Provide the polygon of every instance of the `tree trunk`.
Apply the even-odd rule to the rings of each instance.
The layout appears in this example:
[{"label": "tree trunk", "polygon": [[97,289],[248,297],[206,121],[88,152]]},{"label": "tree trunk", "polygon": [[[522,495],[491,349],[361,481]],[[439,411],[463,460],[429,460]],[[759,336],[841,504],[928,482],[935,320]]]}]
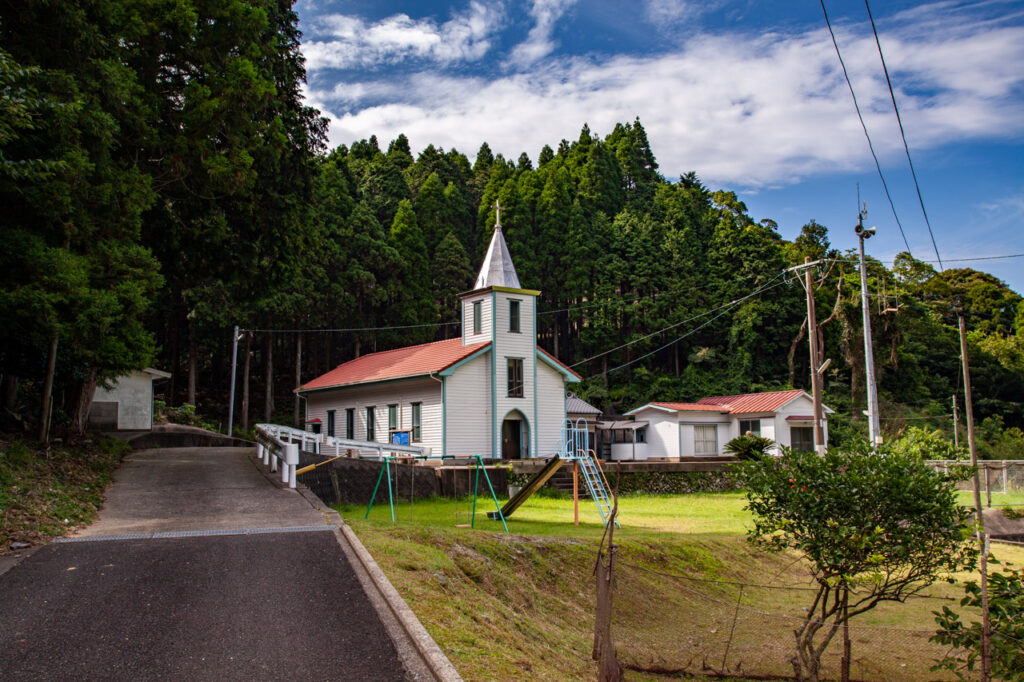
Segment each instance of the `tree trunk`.
[{"label": "tree trunk", "polygon": [[13,413],[16,408],[19,382],[19,377],[13,375],[9,372],[5,372],[3,379],[2,398],[2,406],[4,410]]},{"label": "tree trunk", "polygon": [[264,366],[265,388],[265,396],[264,417],[265,423],[272,423],[274,407],[273,388],[273,362],[272,358],[273,346],[273,338],[271,334],[266,334],[264,344]]},{"label": "tree trunk", "polygon": [[46,375],[43,389],[40,422],[39,441],[44,444],[48,443],[49,437],[53,385],[54,381],[55,365],[58,343],[58,334],[54,332],[50,344],[48,354]]},{"label": "tree trunk", "polygon": [[[302,347],[302,335],[301,333],[296,336],[295,376],[295,388],[301,386]],[[302,428],[300,412],[300,397],[298,393],[293,393],[294,397],[293,426],[296,428]]]},{"label": "tree trunk", "polygon": [[249,403],[250,393],[251,342],[252,340],[252,332],[247,332],[245,337],[243,375],[243,383],[241,403],[241,427],[243,431],[247,431],[249,423],[249,415],[250,407]]},{"label": "tree trunk", "polygon": [[180,338],[179,325],[176,324],[177,318],[172,308],[172,312],[169,318],[169,327],[168,331],[170,350],[169,354],[170,358],[170,367],[168,368],[171,374],[167,392],[166,401],[168,406],[177,405],[177,394],[178,384],[177,380],[180,363]]},{"label": "tree trunk", "polygon": [[98,382],[95,371],[91,371],[87,377],[78,383],[75,399],[70,411],[71,423],[71,433],[76,436],[81,436],[85,435],[89,410],[95,394],[95,390]]},{"label": "tree trunk", "polygon": [[188,380],[187,403],[196,406],[196,389],[198,370],[198,345],[196,341],[194,328],[190,323],[189,338]]}]

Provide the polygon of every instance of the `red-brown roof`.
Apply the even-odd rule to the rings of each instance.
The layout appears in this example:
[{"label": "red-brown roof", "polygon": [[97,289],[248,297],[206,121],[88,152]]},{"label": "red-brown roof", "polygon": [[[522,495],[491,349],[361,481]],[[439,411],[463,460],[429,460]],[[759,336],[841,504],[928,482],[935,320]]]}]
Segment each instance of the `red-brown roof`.
[{"label": "red-brown roof", "polygon": [[701,403],[684,403],[662,402],[653,402],[648,405],[676,411],[698,411],[707,412],[711,411],[728,412],[728,408],[724,406],[717,406]]},{"label": "red-brown roof", "polygon": [[583,378],[576,372],[556,358],[555,356],[548,352],[544,349],[538,346],[537,349],[546,356],[552,361],[563,368],[570,373],[579,379]]},{"label": "red-brown roof", "polygon": [[697,403],[701,405],[708,405],[725,406],[730,413],[742,413],[773,412],[805,392],[800,389],[789,390],[702,398]]},{"label": "red-brown roof", "polygon": [[790,390],[703,398],[694,403],[668,402],[652,402],[626,413],[631,415],[646,407],[654,407],[681,412],[715,412],[735,414],[743,414],[763,412],[774,412],[792,400],[805,392],[799,389]]},{"label": "red-brown roof", "polygon": [[345,386],[399,378],[421,376],[442,371],[488,346],[491,342],[463,345],[461,338],[446,340],[368,354],[347,362],[299,387],[296,391],[304,391]]}]

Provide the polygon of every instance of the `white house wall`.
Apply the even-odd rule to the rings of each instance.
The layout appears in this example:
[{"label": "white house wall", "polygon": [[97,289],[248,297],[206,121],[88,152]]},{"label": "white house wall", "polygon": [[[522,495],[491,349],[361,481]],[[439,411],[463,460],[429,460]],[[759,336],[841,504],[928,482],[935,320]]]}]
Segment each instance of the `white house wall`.
[{"label": "white house wall", "polygon": [[[501,423],[512,410],[519,410],[529,423],[529,452],[524,452],[523,457],[533,457],[534,429],[534,408],[536,335],[534,325],[534,296],[492,290],[495,312],[494,329],[495,333],[493,350],[495,365],[494,369],[495,383],[495,425],[492,438],[494,452],[500,453],[500,443]],[[523,360],[523,398],[508,397],[507,392],[508,381],[507,358],[519,358]],[[520,300],[520,333],[509,333],[509,300]]]},{"label": "white house wall", "polygon": [[542,457],[547,458],[552,456],[562,436],[562,427],[566,420],[565,405],[565,382],[562,374],[543,361],[538,361],[537,366],[537,376],[536,427],[537,431],[536,450],[531,452],[531,457]]},{"label": "white house wall", "polygon": [[335,409],[335,436],[346,437],[346,409],[355,407],[355,440],[367,440],[366,407],[375,406],[375,442],[388,442],[388,404],[398,404],[399,430],[411,430],[412,403],[421,402],[421,441],[415,444],[431,448],[432,454],[439,457],[442,447],[442,427],[441,384],[439,380],[427,379],[417,379],[360,386],[355,386],[309,394],[307,402],[307,420],[320,419],[322,423],[322,432],[326,433],[328,419],[327,410]]},{"label": "white house wall", "polygon": [[[805,395],[800,395],[777,411],[774,420],[775,424],[776,442],[781,446],[792,447],[791,427],[813,427],[813,421],[802,421],[798,422],[788,421],[786,417],[795,416],[800,416],[804,417],[813,415],[813,400]],[[826,417],[824,428],[825,441],[828,441],[828,426]]]},{"label": "white house wall", "polygon": [[445,378],[445,388],[447,433],[445,455],[465,455],[480,454],[490,458],[492,445],[491,435],[491,357],[489,351],[456,368],[454,374]]},{"label": "white house wall", "polygon": [[647,410],[641,415],[637,415],[638,420],[648,422],[647,433],[647,447],[642,449],[642,454],[638,449],[638,458],[673,458],[679,456],[679,433],[676,415],[658,410]]}]

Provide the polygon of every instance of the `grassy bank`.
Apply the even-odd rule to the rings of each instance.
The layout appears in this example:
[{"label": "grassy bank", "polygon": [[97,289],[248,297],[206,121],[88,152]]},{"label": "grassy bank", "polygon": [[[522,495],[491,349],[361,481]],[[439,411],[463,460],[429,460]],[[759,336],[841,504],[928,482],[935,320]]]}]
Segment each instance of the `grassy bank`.
[{"label": "grassy bank", "polygon": [[100,437],[76,445],[55,445],[46,451],[20,440],[0,437],[0,555],[9,552],[11,543],[41,544],[55,537],[63,536],[76,527],[89,523],[95,516],[102,503],[104,490],[111,480],[111,474],[129,448],[126,444],[115,439]]},{"label": "grassy bank", "polygon": [[[591,501],[580,500],[580,526],[574,526],[571,499],[534,496],[509,520],[510,535],[483,514],[494,502],[478,501],[476,530],[457,526],[469,522],[470,501],[436,500],[396,505],[397,523],[392,524],[387,505],[375,507],[366,521],[364,508],[344,507],[339,509],[466,680],[557,679],[591,679],[596,671],[590,659],[594,608],[593,567],[603,527]],[[627,679],[658,679],[653,670],[711,668],[787,675],[785,663],[792,640],[792,624],[807,600],[807,571],[793,556],[764,554],[744,540],[749,518],[741,492],[676,496],[629,496],[621,499],[622,527],[616,531],[617,561],[613,630],[620,658],[632,666]],[[854,631],[855,676],[865,679],[940,679],[926,670],[941,651],[926,641],[934,625],[931,611],[957,604],[962,589],[942,583],[929,588],[929,599],[886,605],[862,617]],[[996,547],[1002,559],[1024,564],[1024,549]]]}]

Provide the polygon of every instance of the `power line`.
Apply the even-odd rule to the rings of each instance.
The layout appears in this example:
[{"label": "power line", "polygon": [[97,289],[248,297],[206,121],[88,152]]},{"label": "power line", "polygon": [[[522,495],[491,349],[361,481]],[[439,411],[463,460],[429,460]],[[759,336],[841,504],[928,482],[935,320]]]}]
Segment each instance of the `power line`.
[{"label": "power line", "polygon": [[702,329],[724,315],[731,308],[756,295],[785,284],[785,281],[772,284],[776,280],[785,275],[785,270],[757,290],[717,308],[707,311],[682,322],[674,324],[640,338],[601,353],[574,364],[573,367],[626,347],[686,323],[721,310],[719,314],[684,334],[654,350],[630,361],[602,373],[609,374],[623,368],[645,359],[682,340]]},{"label": "power line", "polygon": [[321,329],[323,328],[299,329],[239,329],[239,332],[248,332],[274,334],[297,333],[333,333],[356,332],[379,331],[399,330],[423,328],[446,327],[456,325],[461,325],[461,322],[451,322],[443,323],[440,322],[436,323],[428,323],[412,325],[389,326],[373,327]]},{"label": "power line", "polygon": [[[1010,259],[1024,257],[1024,253],[992,256],[986,256],[970,257],[954,259],[946,259],[941,263],[966,262]],[[882,263],[895,263],[896,259],[882,259],[872,258],[872,260]],[[836,259],[835,262],[840,263],[859,263],[859,260],[852,260]],[[929,259],[925,260],[914,259],[922,263],[935,263],[939,261]]]},{"label": "power line", "polygon": [[865,0],[865,4],[872,28],[876,44],[880,58],[899,127],[903,144],[922,212],[941,271],[944,267],[937,246],[932,228],[925,207],[922,194],[911,157],[905,133],[888,70],[886,65],[877,30],[870,8],[868,0]]},{"label": "power line", "polygon": [[901,235],[907,248],[907,252],[912,253],[902,226],[897,214],[894,203],[875,151],[863,117],[849,76],[830,22],[824,0],[819,0],[830,35],[846,81],[854,103],[856,111],[864,133],[879,176]]}]

